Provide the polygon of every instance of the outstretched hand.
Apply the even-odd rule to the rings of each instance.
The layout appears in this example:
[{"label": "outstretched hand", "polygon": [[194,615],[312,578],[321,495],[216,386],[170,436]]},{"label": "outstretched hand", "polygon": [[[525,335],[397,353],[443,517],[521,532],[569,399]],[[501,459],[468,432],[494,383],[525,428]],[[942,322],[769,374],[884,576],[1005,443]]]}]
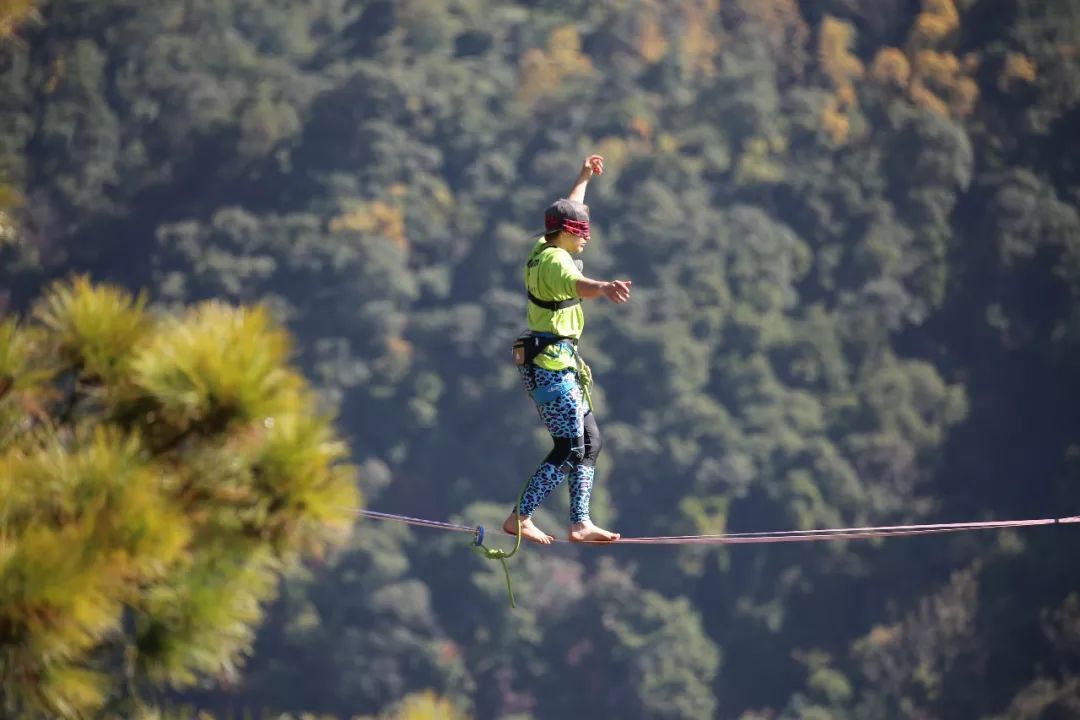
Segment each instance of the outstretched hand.
[{"label": "outstretched hand", "polygon": [[606,297],[614,303],[619,304],[625,303],[629,300],[632,281],[628,280],[618,280],[609,282],[605,286],[603,292]]}]

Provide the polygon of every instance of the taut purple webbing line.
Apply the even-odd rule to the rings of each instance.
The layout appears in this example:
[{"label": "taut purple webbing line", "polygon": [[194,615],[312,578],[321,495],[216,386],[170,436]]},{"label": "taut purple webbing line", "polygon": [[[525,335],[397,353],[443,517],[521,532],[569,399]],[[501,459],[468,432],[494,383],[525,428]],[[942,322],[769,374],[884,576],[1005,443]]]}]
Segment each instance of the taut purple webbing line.
[{"label": "taut purple webbing line", "polygon": [[[615,544],[653,544],[658,545],[786,543],[879,538],[899,536],[927,535],[979,530],[987,530],[1080,523],[1080,515],[1071,517],[1022,520],[887,526],[770,532],[754,533],[736,533],[721,535],[635,537],[619,539]],[[591,541],[587,544],[614,544],[602,541]]]},{"label": "taut purple webbing line", "polygon": [[448,530],[453,531],[475,533],[476,528],[462,525],[393,514],[369,510],[353,509],[350,511],[355,515],[372,519],[389,520],[401,522],[412,525],[434,529]]},{"label": "taut purple webbing line", "polygon": [[[657,536],[651,537],[626,537],[614,542],[600,541],[591,541],[580,544],[599,545],[626,544],[653,545],[713,545],[812,542],[830,540],[845,540],[939,534],[979,530],[989,530],[1080,523],[1080,515],[1071,517],[1018,520],[860,527],[766,532],[750,532],[708,535]],[[476,533],[478,528],[468,526],[369,510],[351,509],[355,515],[372,519],[396,521],[420,527],[461,532]]]}]

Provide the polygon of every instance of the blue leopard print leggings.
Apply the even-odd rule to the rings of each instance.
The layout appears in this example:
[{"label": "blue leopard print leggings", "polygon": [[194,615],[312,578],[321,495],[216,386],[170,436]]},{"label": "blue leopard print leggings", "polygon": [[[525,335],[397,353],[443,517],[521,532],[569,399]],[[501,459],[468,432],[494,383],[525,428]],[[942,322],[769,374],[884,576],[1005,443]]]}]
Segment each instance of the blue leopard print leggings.
[{"label": "blue leopard print leggings", "polygon": [[[594,416],[585,404],[580,386],[575,382],[569,391],[546,403],[537,403],[538,413],[552,437],[554,447],[533,475],[521,500],[519,513],[522,518],[531,516],[544,499],[569,475],[570,509],[570,523],[590,521],[589,509],[596,462],[601,448],[601,436]],[[565,382],[567,374],[574,375],[574,370],[550,371],[535,367],[520,367],[524,387],[530,392],[538,386],[543,387]]]}]

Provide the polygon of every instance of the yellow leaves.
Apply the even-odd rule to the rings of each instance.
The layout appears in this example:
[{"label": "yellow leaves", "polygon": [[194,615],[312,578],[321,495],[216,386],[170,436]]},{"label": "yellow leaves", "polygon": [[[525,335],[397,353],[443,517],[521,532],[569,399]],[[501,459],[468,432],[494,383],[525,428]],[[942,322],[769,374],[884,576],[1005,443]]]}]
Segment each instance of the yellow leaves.
[{"label": "yellow leaves", "polygon": [[[408,242],[405,225],[404,214],[400,207],[378,200],[355,204],[347,211],[331,220],[329,226],[332,233],[352,232],[377,235],[387,238],[395,245],[404,249],[408,247]],[[400,194],[390,193],[395,197],[400,198]]]},{"label": "yellow leaves", "polygon": [[549,37],[548,44],[549,51],[559,65],[570,70],[584,63],[588,70],[592,69],[590,60],[580,55],[581,44],[579,34],[573,26],[564,26],[553,30]]},{"label": "yellow leaves", "polygon": [[917,46],[926,45],[931,45],[946,39],[951,31],[955,29],[944,19],[938,16],[926,13],[922,13],[917,16],[913,32],[913,40]]},{"label": "yellow leaves", "polygon": [[954,0],[924,0],[923,5],[924,12],[944,19],[955,27],[959,25],[959,15],[956,9]]},{"label": "yellow leaves", "polygon": [[857,96],[853,85],[846,85],[836,91],[833,98],[838,109],[845,110],[857,107]]},{"label": "yellow leaves", "polygon": [[579,34],[573,26],[562,26],[553,30],[548,39],[546,48],[532,48],[522,56],[519,67],[519,100],[529,108],[540,98],[557,90],[567,78],[587,75],[593,73],[593,66],[591,60],[581,52],[581,43]]},{"label": "yellow leaves", "polygon": [[[910,29],[905,50],[887,46],[878,50],[870,67],[869,78],[878,86],[904,94],[916,105],[947,117],[963,117],[973,112],[979,97],[979,88],[972,76],[978,65],[978,56],[970,54],[961,59],[940,46],[950,42],[959,26],[960,18],[953,0],[923,0],[922,10]],[[822,110],[822,129],[837,143],[846,142],[850,135],[852,111],[858,110],[854,81],[863,75],[863,66],[850,52],[855,32],[850,24],[826,16],[821,23],[818,47],[819,65],[836,92]]]},{"label": "yellow leaves", "polygon": [[15,207],[22,204],[22,199],[20,194],[13,188],[6,184],[0,184],[0,208],[8,208]]},{"label": "yellow leaves", "polygon": [[834,89],[834,94],[824,104],[821,118],[822,128],[836,144],[843,144],[849,139],[851,132],[849,113],[858,109],[857,96],[853,82],[864,75],[865,67],[851,51],[854,38],[854,28],[848,23],[826,15],[819,30],[818,57],[819,64]]},{"label": "yellow leaves", "polygon": [[962,117],[971,112],[978,97],[978,89],[973,79],[963,74],[961,63],[955,55],[933,50],[920,50],[915,57],[911,95],[916,104],[928,107],[945,116]]},{"label": "yellow leaves", "polygon": [[635,46],[641,58],[651,64],[659,62],[674,51],[681,62],[682,67],[691,74],[700,74],[707,77],[715,74],[715,59],[721,43],[713,30],[719,10],[719,0],[681,0],[675,8],[673,3],[648,0],[640,7]]},{"label": "yellow leaves", "polygon": [[967,76],[957,77],[954,85],[950,89],[950,107],[954,116],[959,117],[965,117],[971,114],[977,105],[980,94],[978,85],[973,78]]},{"label": "yellow leaves", "polygon": [[922,11],[918,15],[909,36],[909,43],[913,52],[921,48],[933,46],[950,39],[959,27],[959,14],[952,0],[923,0]]},{"label": "yellow leaves", "polygon": [[387,348],[390,353],[400,358],[407,359],[412,357],[414,350],[413,345],[407,340],[398,336],[392,336],[387,339]]},{"label": "yellow leaves", "polygon": [[640,56],[648,63],[655,63],[662,59],[668,51],[669,45],[658,18],[654,14],[650,14],[643,21],[639,32],[637,45]]},{"label": "yellow leaves", "polygon": [[824,16],[819,31],[818,54],[819,64],[834,88],[838,89],[851,84],[853,80],[863,75],[864,70],[863,63],[850,51],[854,38],[854,29],[851,24],[837,19],[831,16]]},{"label": "yellow leaves", "polygon": [[959,26],[959,15],[952,0],[923,0],[923,8],[909,32],[905,51],[889,47],[878,51],[871,69],[871,78],[880,85],[904,92],[915,105],[947,117],[960,118],[972,113],[979,99],[979,88],[972,76],[977,69],[979,58],[974,54],[965,55],[962,60],[942,47],[949,44]]},{"label": "yellow leaves", "polygon": [[955,55],[948,53],[943,53],[932,50],[921,50],[915,55],[914,73],[925,82],[934,84],[945,85],[959,72],[959,62]]},{"label": "yellow leaves", "polygon": [[906,55],[900,49],[889,47],[878,50],[871,67],[870,76],[878,83],[892,86],[898,89],[903,89],[908,86],[911,76],[911,67]]},{"label": "yellow leaves", "polygon": [[630,129],[647,145],[651,145],[653,136],[653,129],[649,120],[641,116],[635,116],[630,121]]},{"label": "yellow leaves", "polygon": [[18,224],[9,211],[22,205],[22,197],[14,188],[5,183],[0,183],[0,246],[10,243],[15,243],[18,238]]},{"label": "yellow leaves", "polygon": [[714,20],[719,12],[720,0],[684,0],[681,4],[681,50],[688,68],[693,72],[700,73],[708,77],[715,73],[715,59],[720,47],[719,40],[711,29]]},{"label": "yellow leaves", "polygon": [[383,715],[381,720],[467,720],[468,716],[461,712],[450,700],[441,697],[431,690],[409,694],[391,711]]},{"label": "yellow leaves", "polygon": [[1037,66],[1031,58],[1021,53],[1011,52],[1006,55],[1004,63],[998,78],[998,87],[1003,92],[1011,92],[1035,82],[1037,75]]},{"label": "yellow leaves", "polygon": [[36,0],[0,0],[0,41],[12,36],[17,28],[26,21],[36,16]]}]

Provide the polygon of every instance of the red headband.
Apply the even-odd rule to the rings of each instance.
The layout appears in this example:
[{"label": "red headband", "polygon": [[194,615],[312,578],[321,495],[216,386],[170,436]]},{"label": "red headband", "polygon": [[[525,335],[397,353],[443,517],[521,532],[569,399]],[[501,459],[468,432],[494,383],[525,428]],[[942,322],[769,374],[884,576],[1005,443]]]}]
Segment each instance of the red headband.
[{"label": "red headband", "polygon": [[586,238],[590,237],[589,221],[579,221],[551,216],[545,217],[545,227],[547,231],[564,230],[576,236]]}]

